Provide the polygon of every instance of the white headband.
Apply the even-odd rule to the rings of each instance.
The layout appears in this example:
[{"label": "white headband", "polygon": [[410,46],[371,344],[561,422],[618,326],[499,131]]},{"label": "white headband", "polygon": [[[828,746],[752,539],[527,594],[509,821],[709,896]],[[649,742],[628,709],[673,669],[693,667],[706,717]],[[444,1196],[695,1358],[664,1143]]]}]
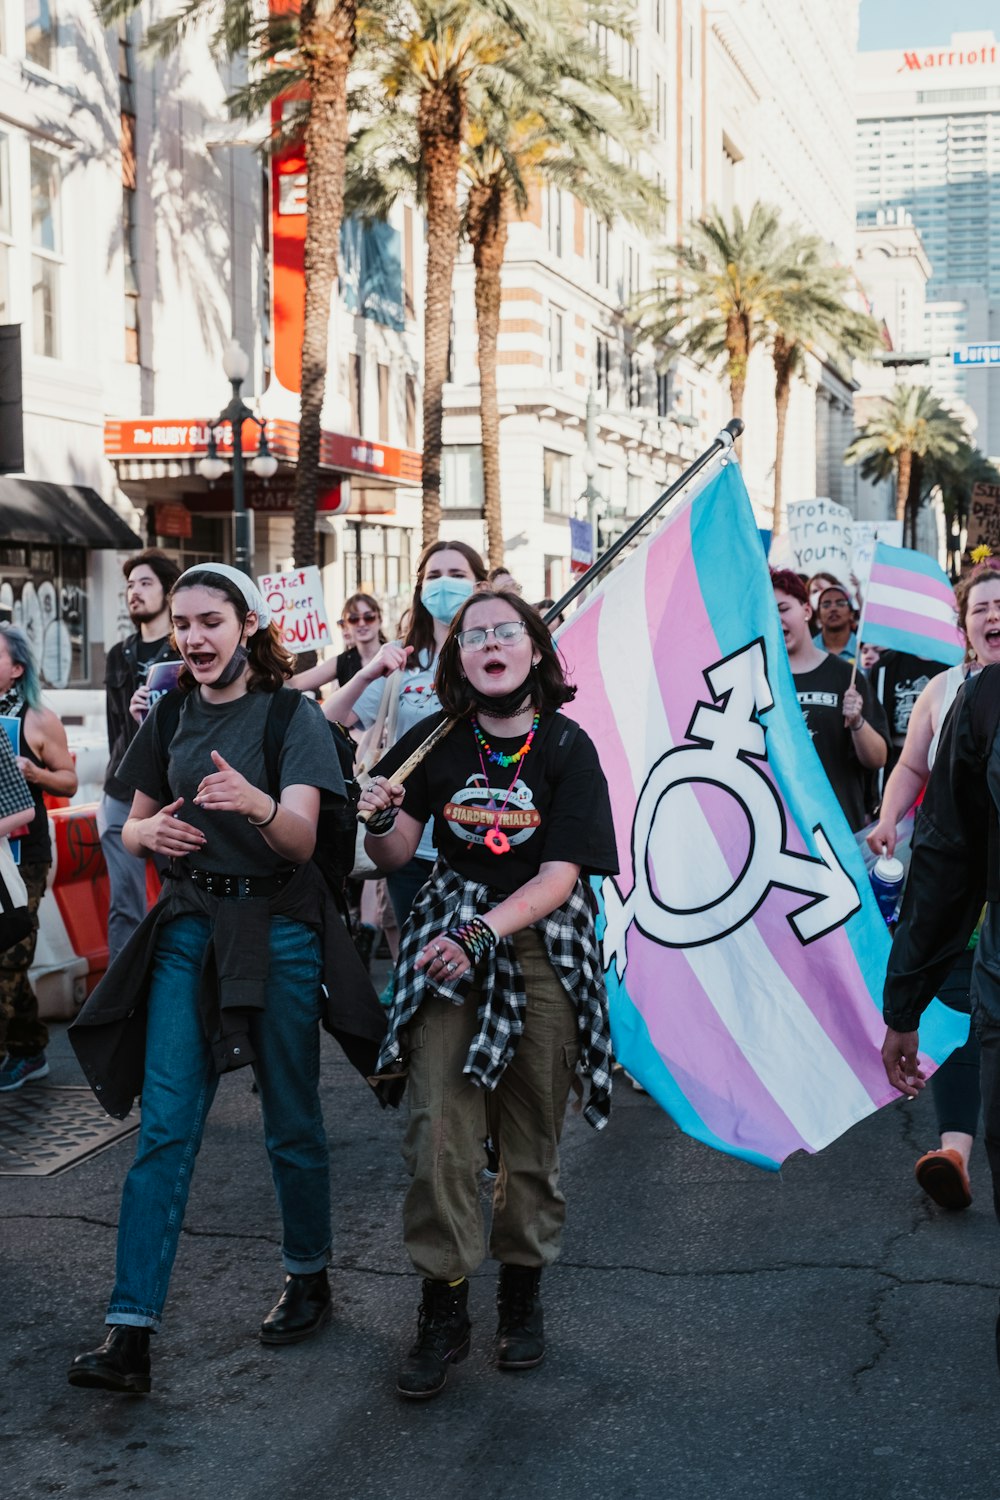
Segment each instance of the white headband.
[{"label": "white headband", "polygon": [[173,586],[175,591],[184,585],[186,579],[192,587],[196,580],[194,575],[209,573],[221,575],[238,589],[244,598],[249,610],[255,612],[258,618],[258,629],[266,629],[271,620],[272,614],[271,610],[253,579],[239,569],[224,563],[207,563],[193,566],[185,571]]}]

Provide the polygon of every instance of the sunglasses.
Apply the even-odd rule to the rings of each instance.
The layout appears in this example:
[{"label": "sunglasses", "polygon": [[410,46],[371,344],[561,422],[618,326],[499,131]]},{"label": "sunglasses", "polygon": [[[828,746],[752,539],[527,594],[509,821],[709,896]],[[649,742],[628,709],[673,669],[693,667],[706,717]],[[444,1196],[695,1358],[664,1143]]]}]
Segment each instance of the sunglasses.
[{"label": "sunglasses", "polygon": [[524,621],[510,621],[501,623],[497,627],[473,628],[459,632],[457,638],[461,647],[466,650],[481,650],[485,645],[488,637],[491,633],[498,644],[511,644],[520,639],[527,627]]},{"label": "sunglasses", "polygon": [[819,608],[824,611],[849,607],[847,599],[843,598],[837,599],[825,599],[820,601]]},{"label": "sunglasses", "polygon": [[376,613],[368,612],[363,614],[352,614],[345,617],[345,623],[352,625],[356,625],[360,623],[370,624],[375,622],[381,617]]}]

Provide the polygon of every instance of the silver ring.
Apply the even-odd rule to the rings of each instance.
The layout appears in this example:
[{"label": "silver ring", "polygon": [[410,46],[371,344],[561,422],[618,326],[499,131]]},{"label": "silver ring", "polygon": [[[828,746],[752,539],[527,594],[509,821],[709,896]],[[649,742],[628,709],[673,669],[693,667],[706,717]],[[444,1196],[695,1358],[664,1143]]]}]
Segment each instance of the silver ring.
[{"label": "silver ring", "polygon": [[441,956],[443,951],[440,945],[435,945],[435,950],[436,955]]},{"label": "silver ring", "polygon": [[453,971],[456,967],[455,962],[448,962],[445,966],[447,971]]}]

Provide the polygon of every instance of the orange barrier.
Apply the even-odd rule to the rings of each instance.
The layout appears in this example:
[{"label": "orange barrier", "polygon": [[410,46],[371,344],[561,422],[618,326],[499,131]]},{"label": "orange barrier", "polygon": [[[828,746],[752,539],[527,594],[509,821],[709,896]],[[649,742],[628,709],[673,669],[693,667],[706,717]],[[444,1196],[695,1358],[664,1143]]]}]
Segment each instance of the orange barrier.
[{"label": "orange barrier", "polygon": [[53,838],[55,871],[51,892],[57,904],[73,953],[87,962],[86,993],[90,993],[106,969],[108,959],[107,928],[109,904],[108,876],[97,830],[97,803],[50,808],[50,824]]}]

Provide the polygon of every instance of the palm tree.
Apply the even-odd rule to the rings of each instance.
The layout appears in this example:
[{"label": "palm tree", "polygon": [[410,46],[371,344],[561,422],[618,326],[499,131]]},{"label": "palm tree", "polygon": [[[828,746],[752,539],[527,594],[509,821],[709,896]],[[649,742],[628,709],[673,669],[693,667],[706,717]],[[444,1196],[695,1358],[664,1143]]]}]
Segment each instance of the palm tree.
[{"label": "palm tree", "polygon": [[783,452],[792,378],[804,368],[806,356],[820,350],[836,361],[845,362],[871,353],[881,342],[880,326],[872,317],[849,306],[846,300],[851,278],[849,270],[832,262],[828,247],[816,236],[798,233],[791,235],[787,249],[789,276],[771,312],[770,350],[775,374],[776,445],[775,450],[772,534],[779,535],[783,522]]},{"label": "palm tree", "polygon": [[635,155],[641,147],[645,110],[630,84],[611,74],[575,20],[557,57],[534,56],[528,79],[522,79],[515,104],[483,98],[472,122],[462,166],[469,182],[464,228],[473,251],[477,324],[484,507],[490,566],[503,562],[497,380],[497,350],[502,296],[501,275],[511,218],[528,207],[530,186],[542,180],[569,192],[606,223],[620,217],[649,225],[662,213],[663,201],[657,189],[624,161],[611,162],[607,148],[609,140]]},{"label": "palm tree", "polygon": [[709,209],[701,220],[690,223],[690,239],[668,252],[656,285],[640,295],[632,310],[640,335],[649,339],[662,351],[661,364],[666,365],[679,355],[713,363],[723,360],[733,416],[741,416],[750,354],[769,337],[773,314],[790,274],[787,236],[776,208],[757,202],[746,217],[737,206],[728,220],[717,206]]},{"label": "palm tree", "polygon": [[911,546],[915,537],[916,515],[923,498],[924,466],[956,455],[968,442],[959,421],[942,403],[929,387],[896,384],[890,396],[884,398],[844,454],[845,463],[860,463],[864,478],[882,480],[896,474],[896,518],[904,522]]},{"label": "palm tree", "polygon": [[[355,50],[360,0],[302,0],[300,10],[269,14],[246,0],[187,0],[181,8],[148,27],[146,45],[158,55],[170,55],[192,28],[209,25],[212,52],[230,59],[246,55],[250,58],[249,81],[227,101],[234,117],[253,118],[280,96],[301,102],[285,136],[297,127],[302,133],[307,164],[305,247],[305,304],[300,393],[299,453],[296,471],[293,548],[296,567],[316,563],[315,507],[317,498],[322,406],[325,398],[330,308],[337,275],[348,123],[347,96],[348,75]],[[108,26],[140,9],[143,0],[96,0],[101,21]],[[365,0],[361,7],[363,19],[382,4],[383,0]]]},{"label": "palm tree", "polygon": [[391,12],[374,18],[364,33],[360,62],[376,76],[377,111],[396,102],[402,111],[381,139],[394,128],[406,133],[405,114],[411,109],[417,143],[414,155],[427,222],[423,390],[423,545],[438,538],[440,526],[443,390],[448,374],[452,286],[461,228],[458,182],[471,90],[495,91],[499,97],[523,50],[524,57],[552,47],[551,0],[406,0]]},{"label": "palm tree", "polygon": [[949,529],[949,542],[953,573],[957,578],[961,563],[960,531],[968,526],[974,488],[979,483],[1000,487],[1000,470],[977,448],[966,440],[956,452],[926,459],[924,467],[924,491],[927,495],[937,488]]}]

